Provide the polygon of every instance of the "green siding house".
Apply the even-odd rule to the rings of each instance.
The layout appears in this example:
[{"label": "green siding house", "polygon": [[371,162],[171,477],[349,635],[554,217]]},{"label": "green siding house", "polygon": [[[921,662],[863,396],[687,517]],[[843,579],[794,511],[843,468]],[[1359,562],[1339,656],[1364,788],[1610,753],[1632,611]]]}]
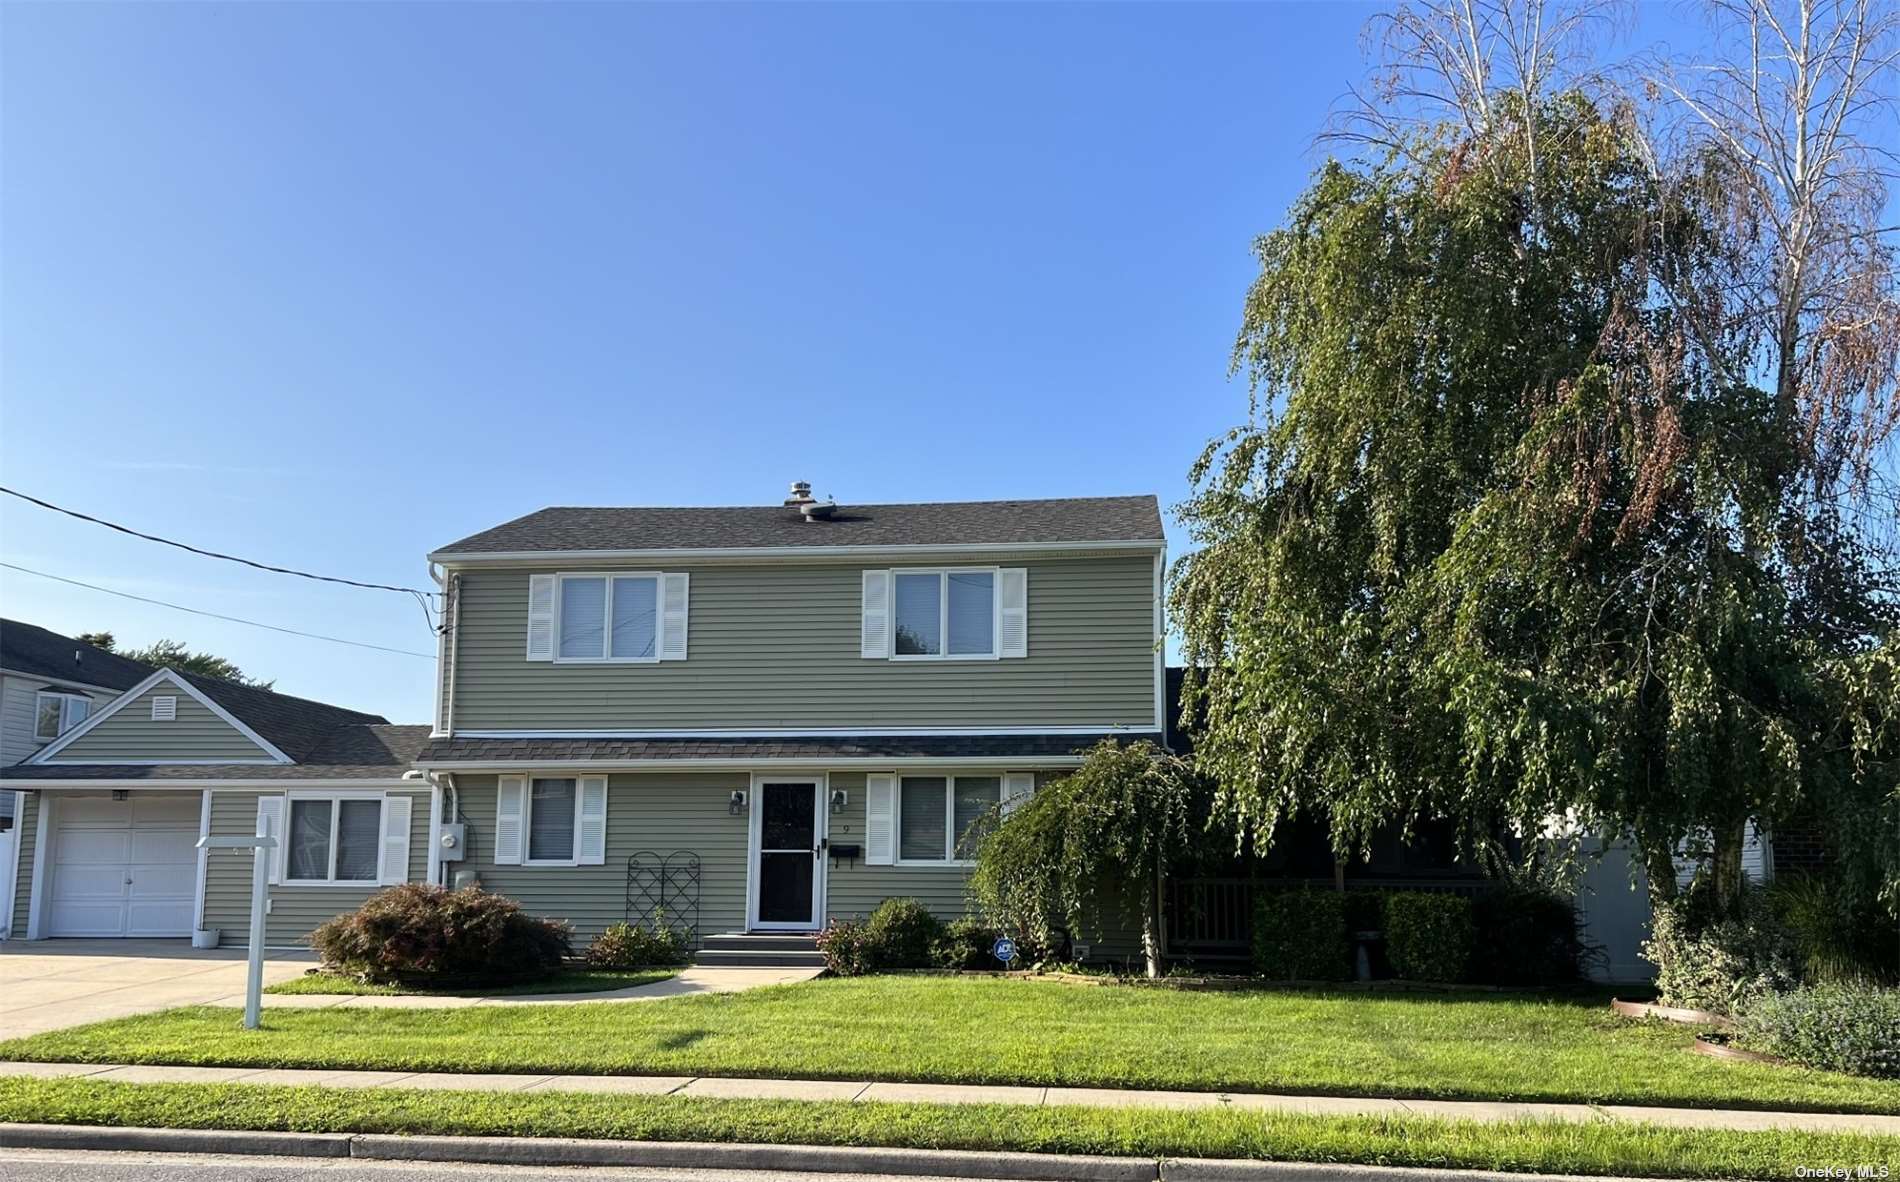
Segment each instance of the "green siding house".
[{"label": "green siding house", "polygon": [[[732,962],[809,953],[809,937],[831,918],[864,914],[888,897],[914,896],[947,918],[966,910],[967,828],[987,810],[1021,800],[1104,738],[1163,738],[1162,525],[1154,497],[845,506],[815,502],[801,483],[782,504],[752,508],[548,508],[441,547],[427,557],[444,599],[435,716],[430,727],[398,727],[346,711],[282,740],[263,693],[163,671],[0,778],[0,790],[23,791],[16,935],[34,939],[81,930],[61,888],[60,856],[96,852],[46,813],[76,794],[186,794],[198,803],[197,832],[287,833],[273,876],[269,941],[288,944],[389,881],[474,884],[513,896],[534,913],[572,921],[581,940],[617,921],[690,926],[706,960]],[[238,937],[244,879],[235,855],[197,870],[188,927]],[[184,827],[184,806],[150,804],[129,830]]]}]

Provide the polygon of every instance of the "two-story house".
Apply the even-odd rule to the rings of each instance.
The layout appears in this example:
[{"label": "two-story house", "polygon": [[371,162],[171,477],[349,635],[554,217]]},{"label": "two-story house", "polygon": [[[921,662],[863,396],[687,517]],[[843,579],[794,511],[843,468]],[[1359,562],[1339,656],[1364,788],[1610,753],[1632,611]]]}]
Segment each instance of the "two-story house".
[{"label": "two-story house", "polygon": [[[89,715],[152,673],[153,667],[70,637],[20,621],[0,620],[0,768],[20,762],[86,719]],[[0,792],[0,830],[11,826],[14,810],[11,794]]]},{"label": "two-story house", "polygon": [[969,827],[990,809],[1033,791],[1038,777],[1073,767],[1105,735],[1161,737],[1163,527],[1154,497],[845,506],[816,503],[802,483],[781,506],[731,508],[558,508],[543,510],[445,546],[431,555],[448,602],[436,734],[417,762],[439,783],[443,821],[462,826],[447,875],[517,897],[533,912],[571,919],[582,938],[610,923],[660,912],[709,936],[716,957],[721,933],[814,932],[830,917],[866,914],[886,897],[915,896],[947,918],[965,911]]},{"label": "two-story house", "polygon": [[[947,918],[964,912],[971,825],[1072,766],[1102,737],[1162,737],[1165,699],[1162,636],[1163,530],[1154,497],[849,506],[816,503],[802,483],[782,505],[732,508],[553,508],[443,546],[428,557],[444,596],[436,716],[431,728],[389,727],[379,718],[164,670],[0,778],[0,788],[26,791],[14,934],[171,934],[222,927],[227,942],[242,939],[243,855],[196,853],[195,872],[181,877],[184,835],[264,831],[283,838],[271,867],[270,944],[287,944],[392,881],[474,882],[519,899],[532,913],[571,920],[582,940],[615,921],[656,919],[693,928],[713,959],[758,956],[757,933],[806,934],[896,896],[918,897]],[[144,905],[138,849],[162,846],[173,861],[163,910]]]}]

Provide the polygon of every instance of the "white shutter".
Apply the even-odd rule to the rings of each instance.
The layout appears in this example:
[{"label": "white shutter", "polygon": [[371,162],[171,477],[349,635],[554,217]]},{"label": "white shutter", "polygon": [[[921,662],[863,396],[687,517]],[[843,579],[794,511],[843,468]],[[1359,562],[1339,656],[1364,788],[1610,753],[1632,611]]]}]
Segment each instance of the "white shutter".
[{"label": "white shutter", "polygon": [[1004,777],[1002,799],[1002,811],[1006,816],[1027,801],[1034,792],[1036,786],[1034,773],[1006,773]]},{"label": "white shutter", "polygon": [[1027,657],[1027,572],[1025,568],[1002,568],[999,573],[1000,635],[1000,657],[1007,658]]},{"label": "white shutter", "polygon": [[389,795],[384,798],[382,818],[381,868],[378,881],[383,885],[394,885],[407,882],[409,875],[409,848],[413,798],[406,795]]},{"label": "white shutter", "polygon": [[886,570],[864,570],[862,577],[861,657],[882,660],[890,655],[890,572]]},{"label": "white shutter", "polygon": [[497,865],[518,865],[523,863],[524,834],[523,829],[526,778],[521,776],[501,776],[498,781],[493,860]]},{"label": "white shutter", "polygon": [[659,659],[663,661],[687,659],[689,578],[687,573],[668,573],[661,576],[661,593],[662,603],[659,654]]},{"label": "white shutter", "polygon": [[268,879],[272,884],[281,882],[285,851],[284,823],[285,797],[281,795],[267,795],[258,797],[255,836],[272,836],[277,842],[276,848],[268,851],[269,869]]},{"label": "white shutter", "polygon": [[893,865],[895,860],[895,802],[896,784],[894,775],[873,775],[867,776],[865,837],[866,841],[865,861],[867,865]]},{"label": "white shutter", "polygon": [[605,838],[606,834],[608,781],[605,776],[580,778],[576,846],[576,860],[579,865],[604,865]]},{"label": "white shutter", "polygon": [[556,576],[549,574],[530,575],[529,602],[527,628],[526,659],[532,661],[553,661],[555,649],[554,619],[555,607]]}]

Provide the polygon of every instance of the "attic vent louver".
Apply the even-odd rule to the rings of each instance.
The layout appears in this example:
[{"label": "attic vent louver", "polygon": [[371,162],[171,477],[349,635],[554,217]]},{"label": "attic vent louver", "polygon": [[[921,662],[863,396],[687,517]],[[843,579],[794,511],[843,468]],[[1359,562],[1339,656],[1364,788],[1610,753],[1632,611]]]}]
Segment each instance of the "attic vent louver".
[{"label": "attic vent louver", "polygon": [[151,699],[151,721],[175,721],[177,697],[173,696],[156,696]]}]

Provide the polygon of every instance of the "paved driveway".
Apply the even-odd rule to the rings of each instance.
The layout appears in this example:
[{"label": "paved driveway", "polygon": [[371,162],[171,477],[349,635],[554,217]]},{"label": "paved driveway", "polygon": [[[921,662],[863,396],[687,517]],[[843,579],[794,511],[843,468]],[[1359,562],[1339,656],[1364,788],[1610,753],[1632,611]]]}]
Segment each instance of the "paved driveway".
[{"label": "paved driveway", "polygon": [[[214,1003],[241,1004],[247,965],[242,949],[195,950],[185,940],[48,940],[0,942],[0,1039],[186,1005]],[[265,985],[298,976],[314,963],[314,955],[306,951],[267,951],[264,967]]]}]

